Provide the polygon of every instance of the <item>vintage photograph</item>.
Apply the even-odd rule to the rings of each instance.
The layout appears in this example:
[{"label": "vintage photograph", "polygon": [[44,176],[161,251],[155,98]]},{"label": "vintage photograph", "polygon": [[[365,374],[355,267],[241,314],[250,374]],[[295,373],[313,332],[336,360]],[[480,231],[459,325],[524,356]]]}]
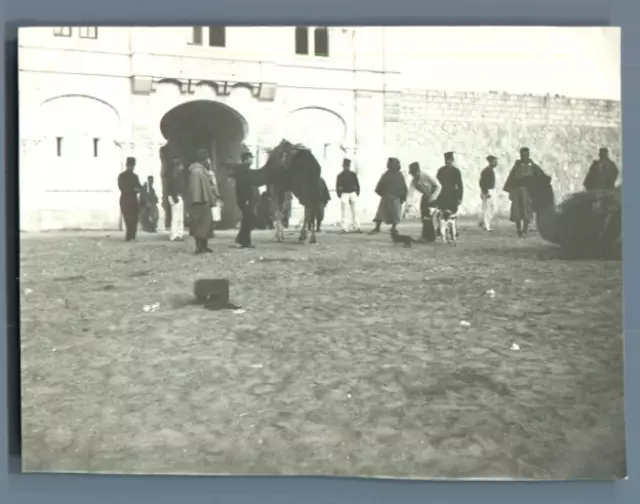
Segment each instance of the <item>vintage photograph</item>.
[{"label": "vintage photograph", "polygon": [[21,413],[23,471],[31,472],[226,475],[310,475],[410,479],[624,479],[626,474],[623,362],[621,185],[622,181],[620,28],[333,26],[214,26],[161,27],[48,26],[19,29]]}]

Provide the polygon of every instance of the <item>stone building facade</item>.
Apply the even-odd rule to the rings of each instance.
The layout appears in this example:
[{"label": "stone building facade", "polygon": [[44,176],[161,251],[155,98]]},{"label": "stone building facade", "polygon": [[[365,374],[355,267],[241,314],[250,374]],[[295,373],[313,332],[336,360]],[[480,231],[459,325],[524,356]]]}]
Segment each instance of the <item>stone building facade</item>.
[{"label": "stone building facade", "polygon": [[[446,150],[454,150],[468,190],[460,212],[470,214],[479,211],[478,175],[489,152],[500,157],[499,181],[504,178],[520,146],[527,143],[537,161],[552,174],[561,194],[578,189],[587,166],[601,145],[607,145],[618,162],[620,154],[620,102],[589,101],[558,97],[522,97],[491,93],[451,93],[415,88],[405,81],[395,59],[386,57],[385,28],[310,27],[230,28],[185,27],[171,28],[68,27],[22,28],[19,38],[20,140],[20,181],[21,227],[22,231],[60,229],[117,229],[121,227],[116,180],[127,156],[136,156],[141,179],[154,175],[160,192],[160,148],[169,143],[188,156],[198,145],[209,148],[216,164],[237,159],[243,143],[255,152],[256,166],[265,160],[266,150],[284,138],[309,145],[320,162],[333,198],[327,209],[327,221],[337,222],[340,212],[334,189],[343,156],[351,157],[362,184],[361,219],[371,220],[378,202],[373,190],[389,155],[399,157],[405,165],[416,159],[427,171],[435,173]],[[221,174],[228,198],[224,218],[228,226],[236,225],[231,184]]]}]

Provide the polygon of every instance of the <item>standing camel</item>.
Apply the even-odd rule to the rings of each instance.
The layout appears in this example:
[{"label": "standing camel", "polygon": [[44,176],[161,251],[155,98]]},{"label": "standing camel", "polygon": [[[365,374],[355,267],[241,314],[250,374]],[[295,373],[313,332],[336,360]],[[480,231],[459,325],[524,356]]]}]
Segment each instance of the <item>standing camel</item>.
[{"label": "standing camel", "polygon": [[[276,147],[271,150],[264,166],[252,171],[252,185],[257,186],[265,185],[274,210],[274,223],[276,240],[280,242],[284,239],[283,212],[286,192],[290,190],[304,208],[304,221],[300,231],[299,241],[304,243],[307,239],[307,232],[310,224],[315,222],[316,216],[316,210],[322,198],[321,166],[307,147],[299,144],[295,145],[288,141],[283,139]],[[313,244],[317,243],[315,226],[311,226],[309,243]]]}]

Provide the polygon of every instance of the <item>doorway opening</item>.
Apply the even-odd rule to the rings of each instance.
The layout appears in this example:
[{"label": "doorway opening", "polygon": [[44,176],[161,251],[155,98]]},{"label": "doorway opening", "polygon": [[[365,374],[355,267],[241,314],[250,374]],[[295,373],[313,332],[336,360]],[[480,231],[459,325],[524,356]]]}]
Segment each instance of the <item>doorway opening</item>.
[{"label": "doorway opening", "polygon": [[208,100],[196,100],[179,105],[166,113],[161,120],[160,129],[167,142],[167,150],[170,156],[179,156],[186,168],[195,161],[195,150],[202,148],[207,149],[217,176],[217,181],[224,203],[219,228],[226,229],[234,228],[241,217],[236,205],[233,179],[229,178],[222,164],[233,159],[238,159],[243,141],[247,134],[248,126],[243,116],[235,110],[221,103]]}]

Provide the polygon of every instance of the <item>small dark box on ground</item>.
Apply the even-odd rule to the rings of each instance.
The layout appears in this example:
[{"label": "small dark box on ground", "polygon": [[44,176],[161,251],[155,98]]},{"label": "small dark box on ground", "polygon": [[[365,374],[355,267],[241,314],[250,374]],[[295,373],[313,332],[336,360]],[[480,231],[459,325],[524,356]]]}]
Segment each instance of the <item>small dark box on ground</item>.
[{"label": "small dark box on ground", "polygon": [[196,299],[199,303],[212,302],[221,305],[227,305],[229,301],[230,282],[226,279],[197,279],[194,284],[194,292]]}]

